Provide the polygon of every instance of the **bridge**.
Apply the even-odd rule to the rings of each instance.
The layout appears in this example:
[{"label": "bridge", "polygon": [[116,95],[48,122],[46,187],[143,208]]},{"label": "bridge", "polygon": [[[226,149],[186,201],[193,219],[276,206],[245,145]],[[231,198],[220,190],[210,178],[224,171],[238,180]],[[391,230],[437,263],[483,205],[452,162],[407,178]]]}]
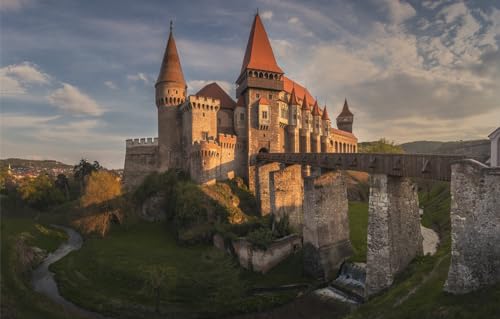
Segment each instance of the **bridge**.
[{"label": "bridge", "polygon": [[408,154],[383,154],[361,153],[259,153],[256,158],[260,162],[275,162],[290,165],[297,164],[320,168],[328,169],[361,171],[373,174],[384,174],[392,176],[424,178],[445,181],[450,181],[451,177],[451,164],[460,160],[464,160],[466,156],[448,155]]},{"label": "bridge", "polygon": [[346,170],[369,172],[369,191],[366,280],[365,293],[368,298],[389,287],[397,274],[404,270],[414,257],[422,254],[422,242],[418,188],[413,178],[419,178],[450,182],[451,200],[452,258],[444,290],[454,293],[465,293],[494,282],[500,282],[500,233],[496,225],[500,225],[500,167],[490,167],[464,156],[409,154],[323,153],[269,153],[261,152],[256,157],[254,174],[256,198],[262,215],[273,214],[278,220],[287,215],[291,226],[302,233],[304,252],[304,270],[314,276],[332,279],[342,262],[352,254],[349,230]]}]

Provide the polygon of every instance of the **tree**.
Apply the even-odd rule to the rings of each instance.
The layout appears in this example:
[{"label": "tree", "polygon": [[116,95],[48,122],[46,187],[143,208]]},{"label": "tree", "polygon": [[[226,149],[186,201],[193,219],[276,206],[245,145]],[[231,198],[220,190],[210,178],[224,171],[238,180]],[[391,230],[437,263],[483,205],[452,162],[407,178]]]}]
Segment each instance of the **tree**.
[{"label": "tree", "polygon": [[85,187],[87,177],[93,172],[102,169],[102,167],[99,163],[98,161],[94,161],[93,164],[92,164],[85,159],[81,159],[79,163],[73,167],[74,178],[79,181],[80,185],[80,189],[83,191]]},{"label": "tree", "polygon": [[61,203],[64,201],[64,195],[59,189],[55,187],[53,180],[46,174],[41,174],[33,179],[26,177],[21,180],[18,190],[20,194],[22,199],[28,202],[32,206],[38,209],[47,209],[49,206]]},{"label": "tree", "polygon": [[114,174],[108,171],[102,170],[92,172],[87,181],[84,193],[81,199],[81,203],[83,207],[86,207],[93,204],[99,204],[108,201],[121,195],[121,184],[119,178]]},{"label": "tree", "polygon": [[65,196],[66,200],[69,200],[69,181],[65,174],[60,173],[62,174],[58,174],[55,181],[55,185]]},{"label": "tree", "polygon": [[176,279],[176,270],[172,267],[168,267],[160,265],[153,265],[145,268],[145,279],[144,281],[145,287],[152,296],[153,294],[155,301],[155,312],[159,314],[160,312],[160,308],[161,292],[167,289],[169,285],[174,287]]},{"label": "tree", "polygon": [[384,138],[380,138],[378,141],[370,142],[359,143],[359,153],[387,153],[400,154],[405,153],[403,149],[400,145],[396,145],[393,141],[390,141]]},{"label": "tree", "polygon": [[2,166],[0,169],[0,193],[8,193],[8,191],[10,187],[8,186],[12,186],[13,182],[13,180],[10,171],[9,166]]}]

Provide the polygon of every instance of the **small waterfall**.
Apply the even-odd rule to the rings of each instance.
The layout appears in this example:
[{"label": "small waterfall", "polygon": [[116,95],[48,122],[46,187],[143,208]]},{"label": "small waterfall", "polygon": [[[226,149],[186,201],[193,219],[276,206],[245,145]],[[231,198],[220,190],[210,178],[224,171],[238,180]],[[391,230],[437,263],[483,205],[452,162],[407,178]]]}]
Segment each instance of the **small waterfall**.
[{"label": "small waterfall", "polygon": [[326,288],[318,290],[317,294],[342,301],[354,304],[364,303],[366,273],[366,263],[357,263],[345,262],[341,267],[338,277]]}]

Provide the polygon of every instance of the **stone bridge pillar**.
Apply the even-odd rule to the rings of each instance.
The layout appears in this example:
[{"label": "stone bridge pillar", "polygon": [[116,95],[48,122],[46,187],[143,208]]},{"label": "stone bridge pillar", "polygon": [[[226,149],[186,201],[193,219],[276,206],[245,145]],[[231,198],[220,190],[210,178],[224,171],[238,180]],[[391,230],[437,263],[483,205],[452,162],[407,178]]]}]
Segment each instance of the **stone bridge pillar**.
[{"label": "stone bridge pillar", "polygon": [[422,237],[420,227],[420,222],[417,187],[409,178],[389,176],[382,174],[371,174],[370,179],[369,213],[368,222],[366,292],[367,297],[375,294],[390,286],[393,282],[394,276],[403,270],[415,256],[422,254]]},{"label": "stone bridge pillar", "polygon": [[301,165],[292,165],[278,171],[272,171],[270,174],[270,194],[271,212],[279,221],[284,215],[288,216],[290,224],[296,232],[301,233],[303,224],[303,204],[304,190],[303,192],[304,183],[301,171]]},{"label": "stone bridge pillar", "polygon": [[304,181],[304,205],[303,203],[304,215],[303,237],[304,245],[304,270],[313,276],[322,277],[327,280],[334,278],[342,262],[353,253],[349,238],[348,206],[347,191],[347,184],[345,180],[344,174],[341,170],[340,172],[329,172],[318,177],[307,177]]},{"label": "stone bridge pillar", "polygon": [[256,170],[255,190],[257,203],[262,217],[271,213],[270,187],[270,173],[274,171],[278,171],[280,168],[280,163],[272,162],[274,163],[258,164]]},{"label": "stone bridge pillar", "polygon": [[451,186],[451,230],[452,234],[451,261],[447,280],[444,287],[445,291],[458,294],[466,293],[500,281],[500,167],[491,168],[473,160],[465,160],[452,165]]}]

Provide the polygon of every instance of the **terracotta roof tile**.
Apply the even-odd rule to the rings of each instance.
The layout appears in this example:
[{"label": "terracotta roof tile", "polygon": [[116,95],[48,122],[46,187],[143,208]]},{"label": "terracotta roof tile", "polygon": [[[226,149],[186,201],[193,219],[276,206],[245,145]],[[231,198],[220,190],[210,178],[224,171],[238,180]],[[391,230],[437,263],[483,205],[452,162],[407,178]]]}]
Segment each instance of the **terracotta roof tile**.
[{"label": "terracotta roof tile", "polygon": [[305,110],[310,110],[310,106],[308,102],[307,95],[304,95],[302,102],[302,109]]},{"label": "terracotta roof tile", "polygon": [[186,86],[185,81],[182,70],[179,56],[177,50],[175,40],[172,32],[170,32],[161,67],[160,72],[158,76],[157,83],[164,82],[176,82],[180,84]]},{"label": "terracotta roof tile", "polygon": [[264,97],[261,97],[260,99],[259,97],[258,104],[263,105],[270,105],[269,101]]},{"label": "terracotta roof tile", "polygon": [[301,101],[303,104],[303,99],[304,95],[307,96],[307,100],[309,103],[309,108],[312,106],[315,100],[309,92],[308,90],[298,83],[292,80],[285,76],[283,76],[284,82],[284,91],[290,94],[291,94],[292,90],[295,90],[296,95],[299,99],[299,105]]},{"label": "terracotta roof tile", "polygon": [[323,110],[322,116],[322,120],[330,120],[327,110],[326,104]]},{"label": "terracotta roof tile", "polygon": [[292,88],[292,89],[289,101],[288,103],[291,105],[299,105],[299,103],[296,96],[295,92],[295,88]]},{"label": "terracotta roof tile", "polygon": [[279,73],[283,73],[282,69],[278,66],[269,40],[262,22],[258,14],[256,13],[252,26],[247,45],[245,54],[242,65],[241,71],[242,73],[247,69],[254,69]]},{"label": "terracotta roof tile", "polygon": [[219,86],[216,82],[212,82],[201,89],[194,95],[199,96],[201,96],[215,98],[220,100],[221,104],[221,108],[228,109],[234,109],[236,105],[236,102]]},{"label": "terracotta roof tile", "polygon": [[319,107],[317,101],[318,100],[316,100],[313,107],[312,111],[312,115],[315,116],[321,116],[321,111],[320,113]]}]

